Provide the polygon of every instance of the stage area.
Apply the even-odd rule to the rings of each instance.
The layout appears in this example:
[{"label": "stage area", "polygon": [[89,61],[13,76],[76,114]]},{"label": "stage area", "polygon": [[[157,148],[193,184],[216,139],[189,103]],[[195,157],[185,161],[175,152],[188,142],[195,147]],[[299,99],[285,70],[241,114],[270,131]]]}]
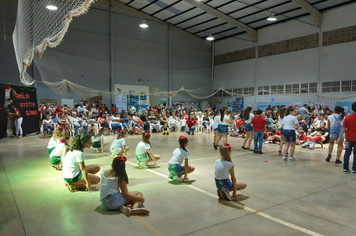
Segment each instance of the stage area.
[{"label": "stage area", "polygon": [[[70,193],[64,184],[61,173],[52,168],[48,160],[47,149],[48,138],[44,140],[39,139],[38,135],[30,135],[19,140],[5,138],[0,141],[0,153],[1,157],[0,168],[0,236],[91,235],[121,235],[168,236],[189,235],[193,236],[204,235],[286,235],[290,236],[299,235],[356,235],[356,200],[355,196],[356,182],[356,174],[343,174],[341,165],[334,164],[335,159],[326,164],[327,144],[324,149],[317,148],[313,151],[297,148],[295,156],[299,162],[283,161],[277,150],[278,146],[274,144],[264,144],[263,148],[264,154],[260,155],[241,149],[243,138],[229,138],[228,142],[232,145],[232,157],[238,182],[247,182],[247,188],[238,194],[240,202],[226,202],[218,200],[214,179],[214,163],[220,154],[212,148],[212,134],[198,134],[188,137],[190,141],[187,149],[191,156],[189,164],[196,167],[196,171],[188,176],[191,182],[180,184],[167,178],[167,164],[174,149],[178,147],[178,133],[172,133],[168,137],[154,133],[151,140],[153,152],[162,156],[158,169],[137,169],[134,151],[142,136],[129,136],[125,141],[131,148],[126,166],[130,182],[129,191],[142,191],[147,201],[143,205],[151,211],[149,216],[133,216],[129,218],[118,212],[105,212],[99,200],[99,191]],[[102,170],[110,168],[111,159],[107,145],[104,154],[96,153],[93,149],[85,150],[86,164],[99,164]],[[113,142],[114,136],[106,136],[105,141]]]}]

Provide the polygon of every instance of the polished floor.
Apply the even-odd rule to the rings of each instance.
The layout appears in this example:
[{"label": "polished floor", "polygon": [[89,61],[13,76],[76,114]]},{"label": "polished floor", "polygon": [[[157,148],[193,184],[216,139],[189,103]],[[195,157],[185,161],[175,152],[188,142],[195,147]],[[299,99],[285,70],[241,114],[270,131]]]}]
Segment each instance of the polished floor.
[{"label": "polished floor", "polygon": [[[189,137],[190,143],[188,149],[191,155],[190,164],[196,167],[196,171],[188,176],[192,182],[179,184],[167,178],[167,164],[173,151],[177,146],[178,133],[172,133],[168,137],[160,134],[153,134],[152,140],[153,152],[163,156],[158,169],[135,169],[134,149],[141,138],[137,136],[129,136],[126,141],[131,148],[126,166],[130,181],[129,190],[142,191],[146,200],[145,205],[151,212],[149,216],[132,216],[128,218],[118,212],[105,212],[99,201],[99,192],[82,192],[70,193],[64,185],[60,171],[56,171],[49,165],[46,147],[49,139],[42,140],[36,135],[30,135],[20,140],[7,138],[0,140],[0,236],[93,235],[127,235],[162,236],[189,235],[193,236],[204,235],[289,235],[356,235],[356,174],[343,174],[342,166],[324,162],[328,150],[318,147],[313,151],[297,148],[296,155],[298,162],[283,161],[277,153],[278,146],[273,144],[263,144],[264,155],[259,155],[240,149],[243,139],[230,137],[228,141],[232,146],[237,181],[247,183],[247,188],[239,193],[239,202],[226,202],[218,200],[214,181],[214,162],[220,156],[212,147],[212,134],[199,134]],[[93,149],[85,150],[86,164],[99,164],[103,170],[110,168],[111,160],[106,146],[104,154],[96,153]],[[108,136],[104,140],[111,143],[115,136]]]}]

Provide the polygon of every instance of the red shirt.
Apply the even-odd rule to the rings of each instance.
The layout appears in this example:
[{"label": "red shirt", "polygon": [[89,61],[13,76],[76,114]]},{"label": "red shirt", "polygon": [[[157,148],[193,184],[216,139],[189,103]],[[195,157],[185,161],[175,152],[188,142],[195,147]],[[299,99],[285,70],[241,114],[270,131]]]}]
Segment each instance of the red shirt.
[{"label": "red shirt", "polygon": [[112,107],[111,110],[112,114],[116,114],[114,113],[118,110],[117,109],[116,107]]},{"label": "red shirt", "polygon": [[277,135],[281,135],[280,132],[281,131],[276,131],[275,134]]},{"label": "red shirt", "polygon": [[321,140],[322,142],[322,137],[320,136],[313,136],[315,137],[312,137],[311,136],[310,141],[312,141],[316,143],[320,142]]},{"label": "red shirt", "polygon": [[16,114],[17,111],[18,113],[18,115],[13,115],[13,118],[17,119],[22,117],[19,110],[16,108],[14,108]]},{"label": "red shirt", "polygon": [[242,120],[236,120],[235,122],[237,127],[240,127],[242,124]]},{"label": "red shirt", "polygon": [[193,125],[197,122],[196,121],[195,119],[191,120],[187,119],[189,120],[186,120],[186,124],[189,126],[195,126]]},{"label": "red shirt", "polygon": [[251,123],[252,125],[253,123],[254,132],[260,131],[264,131],[266,122],[265,120],[266,119],[261,116],[256,116],[252,118]]},{"label": "red shirt", "polygon": [[299,137],[300,142],[301,141],[305,141],[306,143],[307,139],[307,138],[305,134],[300,136]]},{"label": "red shirt", "polygon": [[345,131],[346,136],[346,140],[349,141],[356,141],[356,112],[345,117],[345,119],[342,126],[346,128],[346,133]]}]

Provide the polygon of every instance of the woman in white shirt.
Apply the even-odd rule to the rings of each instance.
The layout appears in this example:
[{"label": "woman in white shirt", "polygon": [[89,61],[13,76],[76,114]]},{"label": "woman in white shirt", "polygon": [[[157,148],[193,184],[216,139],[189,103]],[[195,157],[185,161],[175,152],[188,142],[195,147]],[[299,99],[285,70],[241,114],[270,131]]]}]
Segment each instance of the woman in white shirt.
[{"label": "woman in white shirt", "polygon": [[168,121],[168,126],[172,128],[173,127],[174,127],[174,131],[178,130],[179,132],[178,123],[178,119],[175,112],[173,111],[171,116],[169,116]]},{"label": "woman in white shirt", "polygon": [[[215,161],[215,181],[217,189],[218,196],[222,199],[229,201],[233,200],[237,200],[236,191],[245,189],[248,186],[244,183],[236,183],[236,179],[234,171],[234,165],[231,159],[231,146],[227,143],[225,143],[224,146],[220,146],[220,152],[221,158]],[[233,199],[230,195],[230,191],[234,192],[233,193]],[[229,175],[232,177],[230,182]]]},{"label": "woman in white shirt", "polygon": [[[330,131],[330,137],[328,155],[326,159],[327,162],[330,162],[331,157],[331,153],[332,153],[335,141],[338,140],[343,124],[344,119],[345,117],[344,108],[340,106],[336,106],[334,110],[334,114],[328,116],[328,127]],[[338,146],[336,159],[335,163],[337,164],[341,164],[340,158],[343,148],[344,134],[340,139],[340,140],[337,144]]]},{"label": "woman in white shirt", "polygon": [[296,117],[297,110],[293,107],[289,107],[286,111],[285,115],[288,115],[283,118],[283,133],[285,141],[285,147],[283,153],[283,160],[287,160],[287,155],[289,147],[290,147],[289,154],[289,160],[292,161],[296,161],[298,160],[293,157],[295,149],[296,135],[295,130],[299,128],[299,123]]},{"label": "woman in white shirt", "polygon": [[233,122],[227,114],[227,113],[224,108],[221,108],[220,111],[220,117],[218,121],[219,122],[218,127],[218,133],[214,148],[217,149],[218,144],[222,137],[224,143],[227,143],[228,131],[228,127],[230,123],[234,123]]},{"label": "woman in white shirt", "polygon": [[[254,116],[252,107],[248,107],[244,110],[243,114],[243,118],[245,121],[245,125],[246,137],[241,148],[245,150],[247,150],[254,151],[254,150],[250,148],[251,144],[252,141],[254,137],[253,128],[250,123],[251,123],[252,119]],[[247,148],[246,146],[247,143]]]},{"label": "woman in white shirt", "polygon": [[85,164],[83,150],[86,148],[90,148],[92,144],[91,136],[85,134],[83,135],[77,135],[73,138],[70,149],[62,160],[62,172],[65,183],[69,190],[69,191],[74,192],[78,190],[84,190],[91,192],[92,190],[92,184],[98,184],[100,181],[100,177],[95,175],[100,169],[99,165],[90,165],[86,166]]}]

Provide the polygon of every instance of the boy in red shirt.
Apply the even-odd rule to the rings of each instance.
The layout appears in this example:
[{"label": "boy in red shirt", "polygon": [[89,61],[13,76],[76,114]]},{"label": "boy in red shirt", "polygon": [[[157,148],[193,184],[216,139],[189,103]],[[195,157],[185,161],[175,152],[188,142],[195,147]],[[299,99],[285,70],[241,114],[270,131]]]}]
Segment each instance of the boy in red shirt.
[{"label": "boy in red shirt", "polygon": [[349,115],[345,117],[345,119],[343,123],[343,127],[340,134],[338,139],[337,142],[340,142],[340,138],[342,137],[344,133],[346,134],[346,138],[345,139],[346,145],[344,157],[343,171],[344,173],[348,173],[350,172],[349,167],[349,159],[352,151],[353,151],[354,159],[352,169],[352,173],[356,174],[356,161],[355,157],[356,153],[356,103],[355,101],[352,105],[352,109],[354,113]]},{"label": "boy in red shirt", "polygon": [[305,131],[300,131],[299,134],[299,136],[296,144],[298,145],[302,145],[303,143],[307,142],[307,137],[304,132]]},{"label": "boy in red shirt", "polygon": [[250,123],[254,130],[254,153],[256,153],[263,154],[262,149],[263,139],[264,135],[264,131],[266,123],[266,122],[265,118],[261,116],[262,114],[262,110],[260,109],[259,108],[256,112],[256,116],[254,116]]},{"label": "boy in red shirt", "polygon": [[315,136],[309,136],[309,140],[303,144],[302,143],[301,148],[304,148],[309,147],[310,150],[313,150],[316,143],[320,143],[321,144],[321,148],[323,148],[322,138],[322,134],[321,132],[317,132]]}]

